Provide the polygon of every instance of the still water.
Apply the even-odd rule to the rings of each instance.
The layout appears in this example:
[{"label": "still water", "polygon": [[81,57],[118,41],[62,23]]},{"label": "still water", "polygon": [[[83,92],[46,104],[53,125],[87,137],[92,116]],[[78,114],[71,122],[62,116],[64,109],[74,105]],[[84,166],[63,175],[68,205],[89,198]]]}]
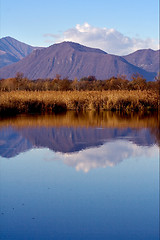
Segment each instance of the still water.
[{"label": "still water", "polygon": [[158,119],[156,115],[133,115],[127,116],[106,112],[99,114],[92,113],[78,114],[70,111],[62,115],[22,116],[11,118],[1,118],[0,125],[0,240],[126,240],[159,240],[159,130]]}]

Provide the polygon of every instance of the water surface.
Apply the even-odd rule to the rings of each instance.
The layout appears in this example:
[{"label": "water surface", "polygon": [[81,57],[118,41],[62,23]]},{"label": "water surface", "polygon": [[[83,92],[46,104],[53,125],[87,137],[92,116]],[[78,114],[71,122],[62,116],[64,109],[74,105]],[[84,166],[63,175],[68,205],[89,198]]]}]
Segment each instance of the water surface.
[{"label": "water surface", "polygon": [[128,116],[106,112],[99,114],[94,113],[80,114],[69,112],[62,115],[26,116],[24,115],[12,118],[1,118],[0,125],[0,166],[1,170],[0,181],[0,240],[7,240],[15,239],[20,240],[38,239],[47,240],[84,240],[120,240],[159,240],[159,130],[158,119],[156,115],[132,115]]}]

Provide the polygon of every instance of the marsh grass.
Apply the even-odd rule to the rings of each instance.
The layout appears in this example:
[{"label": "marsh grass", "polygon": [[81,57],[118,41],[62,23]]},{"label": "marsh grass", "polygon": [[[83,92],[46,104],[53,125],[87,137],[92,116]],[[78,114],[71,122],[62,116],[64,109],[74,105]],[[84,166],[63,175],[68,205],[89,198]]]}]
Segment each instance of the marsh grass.
[{"label": "marsh grass", "polygon": [[143,111],[158,110],[159,100],[158,94],[154,91],[144,90],[145,91],[139,90],[130,91],[126,90],[114,90],[110,91],[22,91],[0,92],[0,111],[1,115],[4,114],[32,113],[44,113],[63,112],[68,110],[83,111],[93,110],[94,111],[108,110],[115,111],[123,111],[127,112],[134,111]]}]

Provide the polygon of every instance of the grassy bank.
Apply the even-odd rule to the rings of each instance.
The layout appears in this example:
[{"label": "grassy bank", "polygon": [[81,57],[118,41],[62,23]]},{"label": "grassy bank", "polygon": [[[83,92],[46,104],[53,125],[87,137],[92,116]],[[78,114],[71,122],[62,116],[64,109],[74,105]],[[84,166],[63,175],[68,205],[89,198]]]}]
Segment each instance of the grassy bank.
[{"label": "grassy bank", "polygon": [[121,111],[143,111],[158,110],[158,100],[159,96],[155,91],[145,90],[144,91],[140,90],[129,91],[127,90],[114,90],[110,91],[22,91],[0,92],[0,112],[2,116],[2,114],[35,113],[45,113],[60,112],[68,110],[82,111],[93,110],[98,111],[102,110]]}]

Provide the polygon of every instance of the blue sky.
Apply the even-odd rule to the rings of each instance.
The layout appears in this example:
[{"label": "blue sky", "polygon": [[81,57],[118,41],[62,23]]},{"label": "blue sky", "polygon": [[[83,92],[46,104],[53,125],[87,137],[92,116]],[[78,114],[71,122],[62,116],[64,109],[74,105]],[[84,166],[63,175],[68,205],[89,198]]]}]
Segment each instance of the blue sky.
[{"label": "blue sky", "polygon": [[[158,40],[158,36],[159,0],[136,0],[132,1],[126,0],[63,0],[14,0],[0,0],[0,11],[1,15],[0,22],[0,37],[10,36],[28,44],[36,46],[48,46],[53,43],[65,40],[77,41],[82,44],[103,49],[111,53],[124,54],[128,51],[133,51],[137,48],[157,48]],[[122,51],[118,50],[122,47]],[[115,44],[117,47],[113,48]]]}]

